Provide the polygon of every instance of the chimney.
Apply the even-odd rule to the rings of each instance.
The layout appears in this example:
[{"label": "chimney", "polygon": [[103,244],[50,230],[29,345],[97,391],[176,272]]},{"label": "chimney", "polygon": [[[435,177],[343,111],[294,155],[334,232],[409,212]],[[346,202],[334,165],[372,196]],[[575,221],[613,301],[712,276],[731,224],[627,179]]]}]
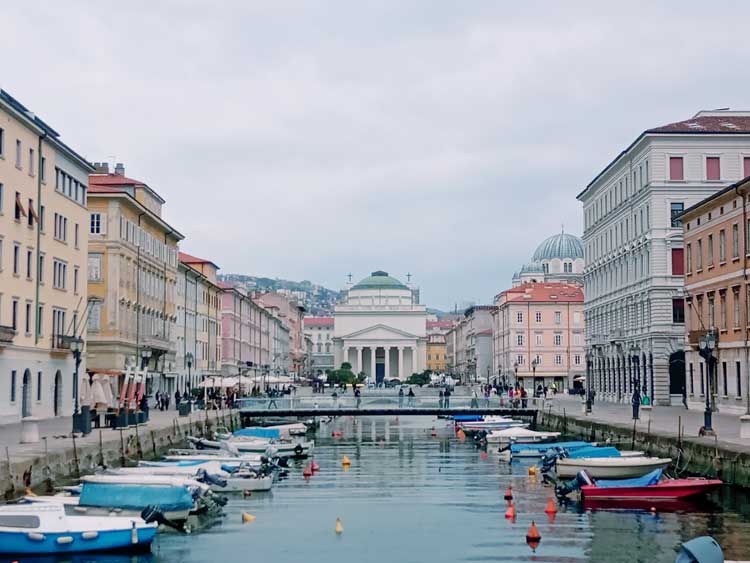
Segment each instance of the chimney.
[{"label": "chimney", "polygon": [[125,172],[124,166],[123,163],[117,163],[115,166],[114,172],[115,174],[120,176],[124,176]]},{"label": "chimney", "polygon": [[95,169],[95,173],[104,174],[108,174],[109,172],[109,167],[107,162],[95,162],[94,165]]}]

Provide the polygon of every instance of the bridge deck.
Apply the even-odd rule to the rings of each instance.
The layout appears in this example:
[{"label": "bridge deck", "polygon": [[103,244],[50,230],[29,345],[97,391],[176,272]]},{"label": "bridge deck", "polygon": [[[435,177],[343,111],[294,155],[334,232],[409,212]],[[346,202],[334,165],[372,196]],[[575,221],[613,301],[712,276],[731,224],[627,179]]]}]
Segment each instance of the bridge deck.
[{"label": "bridge deck", "polygon": [[536,419],[537,409],[524,408],[472,407],[443,408],[437,407],[380,407],[372,406],[359,408],[353,407],[333,407],[325,406],[316,408],[307,406],[292,408],[287,407],[275,408],[261,408],[253,407],[240,408],[240,415],[244,418],[285,417],[347,416],[383,416],[448,415],[486,415],[531,418]]}]

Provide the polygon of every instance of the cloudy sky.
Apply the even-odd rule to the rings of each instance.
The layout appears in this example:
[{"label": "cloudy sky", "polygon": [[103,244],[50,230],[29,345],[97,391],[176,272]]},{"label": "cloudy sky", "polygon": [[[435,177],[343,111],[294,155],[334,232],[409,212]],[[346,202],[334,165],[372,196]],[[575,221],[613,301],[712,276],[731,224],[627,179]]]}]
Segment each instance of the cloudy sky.
[{"label": "cloudy sky", "polygon": [[61,132],[65,140],[90,160],[124,161],[127,175],[147,182],[167,200],[165,217],[186,235],[183,250],[216,261],[224,271],[309,280],[335,288],[378,268],[400,277],[411,271],[426,304],[444,309],[466,300],[485,302],[509,285],[512,272],[529,259],[539,241],[561,229],[581,235],[582,213],[575,196],[614,155],[646,128],[688,118],[701,108],[749,108],[746,29],[750,8],[748,3],[696,2],[663,3],[423,1],[342,2],[159,1],[35,2],[6,2],[0,22],[0,48],[4,53],[0,84]]}]

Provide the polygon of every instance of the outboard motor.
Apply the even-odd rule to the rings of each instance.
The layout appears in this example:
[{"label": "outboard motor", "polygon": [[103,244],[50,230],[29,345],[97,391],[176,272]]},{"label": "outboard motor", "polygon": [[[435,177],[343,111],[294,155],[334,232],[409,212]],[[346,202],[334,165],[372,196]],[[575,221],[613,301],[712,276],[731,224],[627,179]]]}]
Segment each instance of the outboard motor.
[{"label": "outboard motor", "polygon": [[227,480],[216,475],[208,474],[205,469],[201,469],[197,472],[196,479],[198,481],[210,485],[214,485],[222,488],[227,486]]},{"label": "outboard motor", "polygon": [[157,522],[160,525],[164,525],[179,531],[185,531],[184,524],[179,524],[166,518],[163,513],[159,510],[157,506],[149,505],[142,510],[140,515],[143,520],[147,523]]},{"label": "outboard motor", "polygon": [[584,470],[578,472],[575,478],[565,483],[555,486],[555,492],[559,499],[560,498],[566,497],[569,493],[580,490],[580,487],[594,484],[594,481],[588,473]]},{"label": "outboard motor", "polygon": [[724,558],[723,551],[715,539],[709,536],[702,536],[684,543],[676,559],[676,563],[724,563]]}]

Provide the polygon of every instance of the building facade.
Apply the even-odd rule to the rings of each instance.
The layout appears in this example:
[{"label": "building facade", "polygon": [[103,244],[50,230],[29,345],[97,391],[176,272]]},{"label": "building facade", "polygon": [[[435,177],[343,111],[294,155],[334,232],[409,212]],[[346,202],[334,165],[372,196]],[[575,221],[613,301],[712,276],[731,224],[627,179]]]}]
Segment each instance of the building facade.
[{"label": "building facade", "polygon": [[[161,217],[164,202],[158,193],[143,182],[126,177],[124,167],[119,163],[112,174],[106,164],[97,164],[97,171],[89,176],[88,283],[88,372],[119,375],[128,367],[146,368],[149,375],[147,382],[149,392],[165,387],[175,368],[176,336],[175,332],[176,314],[175,291],[178,265],[177,244],[184,237]],[[119,381],[113,388],[119,391],[122,387]]]},{"label": "building facade", "polygon": [[305,335],[310,338],[312,347],[311,353],[310,366],[313,376],[323,375],[335,368],[334,361],[334,346],[333,341],[334,317],[306,317],[303,319]]},{"label": "building facade", "polygon": [[[685,388],[679,390],[679,401],[684,393],[691,408],[704,410],[706,395],[710,391],[710,400],[719,411],[744,415],[750,407],[748,388],[748,368],[750,364],[750,284],[747,277],[750,246],[750,220],[748,216],[748,195],[750,191],[750,178],[745,178],[687,209],[681,216],[684,232],[685,264],[685,359],[687,370]],[[717,358],[710,379],[707,364],[698,352],[699,340],[709,330],[718,335],[718,346],[713,355]]]},{"label": "building facade", "polygon": [[583,243],[580,238],[563,231],[544,240],[536,249],[530,262],[526,264],[513,276],[512,285],[516,286],[522,283],[549,282],[562,282],[583,285],[584,261],[584,252]]},{"label": "building facade", "polygon": [[446,372],[447,359],[446,340],[446,335],[441,333],[427,334],[427,369],[432,371],[434,373],[439,373],[441,374]]},{"label": "building facade", "polygon": [[586,342],[591,384],[601,399],[626,401],[635,386],[652,398],[654,404],[670,404],[685,384],[683,353],[685,328],[680,307],[684,301],[683,256],[683,232],[679,217],[683,210],[715,193],[729,182],[738,180],[749,173],[747,156],[750,152],[750,112],[709,111],[699,113],[691,119],[647,130],[613,160],[578,196],[583,205],[584,214]]},{"label": "building facade", "polygon": [[[26,416],[45,417],[69,415],[73,412],[73,389],[75,361],[69,345],[69,338],[84,336],[87,298],[86,276],[88,215],[87,204],[88,175],[94,168],[62,141],[59,134],[6,92],[0,89],[0,378],[4,390],[0,397],[0,423],[15,422]],[[79,369],[79,378],[84,374],[85,358]]]},{"label": "building facade", "polygon": [[376,271],[348,289],[346,301],[336,306],[334,312],[334,365],[339,366],[344,362],[350,362],[355,373],[364,372],[373,383],[396,379],[404,381],[413,373],[420,373],[426,369],[426,324],[427,316],[426,307],[416,302],[417,297],[411,288],[382,271]]},{"label": "building facade", "polygon": [[256,293],[255,298],[262,306],[268,309],[275,309],[274,315],[278,316],[289,331],[289,346],[288,357],[272,356],[270,363],[274,366],[289,365],[288,371],[292,372],[298,376],[302,375],[306,361],[306,352],[304,338],[303,320],[305,308],[292,299],[279,293],[269,292],[265,293]]},{"label": "building facade", "polygon": [[526,283],[502,292],[496,296],[493,329],[494,371],[504,384],[513,385],[517,382],[530,390],[540,384],[549,387],[554,383],[559,390],[573,387],[573,380],[585,374],[584,334],[584,297],[581,285],[558,282],[545,283]]}]

